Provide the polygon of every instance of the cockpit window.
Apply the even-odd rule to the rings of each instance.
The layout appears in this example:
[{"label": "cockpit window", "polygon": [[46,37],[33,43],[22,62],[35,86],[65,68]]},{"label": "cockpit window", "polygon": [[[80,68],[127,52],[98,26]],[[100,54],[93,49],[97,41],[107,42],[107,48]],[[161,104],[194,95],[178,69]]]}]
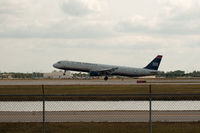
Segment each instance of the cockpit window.
[{"label": "cockpit window", "polygon": [[60,62],[57,63],[60,64],[61,64],[61,60]]}]

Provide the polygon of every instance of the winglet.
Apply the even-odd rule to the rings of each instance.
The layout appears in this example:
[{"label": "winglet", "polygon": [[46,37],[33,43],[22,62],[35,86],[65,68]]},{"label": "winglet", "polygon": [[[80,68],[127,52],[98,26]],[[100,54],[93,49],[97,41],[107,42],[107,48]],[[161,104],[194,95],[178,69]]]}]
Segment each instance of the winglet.
[{"label": "winglet", "polygon": [[153,70],[158,70],[159,66],[163,56],[161,55],[159,55],[153,59],[146,67],[143,68]]}]

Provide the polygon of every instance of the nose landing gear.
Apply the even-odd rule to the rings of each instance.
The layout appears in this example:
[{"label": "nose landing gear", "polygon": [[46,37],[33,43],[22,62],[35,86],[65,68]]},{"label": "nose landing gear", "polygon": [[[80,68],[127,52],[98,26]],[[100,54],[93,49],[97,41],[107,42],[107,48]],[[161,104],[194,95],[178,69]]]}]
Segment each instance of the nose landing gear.
[{"label": "nose landing gear", "polygon": [[64,70],[63,76],[67,75],[66,74],[66,70]]}]

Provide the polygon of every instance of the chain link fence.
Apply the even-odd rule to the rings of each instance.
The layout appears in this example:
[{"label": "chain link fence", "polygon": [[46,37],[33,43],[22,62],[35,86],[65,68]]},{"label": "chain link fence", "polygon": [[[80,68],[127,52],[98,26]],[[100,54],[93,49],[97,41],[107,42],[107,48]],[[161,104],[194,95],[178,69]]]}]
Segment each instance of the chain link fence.
[{"label": "chain link fence", "polygon": [[136,94],[45,94],[45,86],[42,86],[42,94],[0,94],[0,132],[27,133],[39,132],[48,133],[58,132],[63,133],[71,133],[76,132],[87,133],[116,132],[121,133],[125,132],[129,133],[158,132],[167,131],[174,132],[177,130],[184,132],[200,132],[200,93],[186,94],[156,94],[153,92],[153,88],[150,84],[148,87],[148,93]]}]

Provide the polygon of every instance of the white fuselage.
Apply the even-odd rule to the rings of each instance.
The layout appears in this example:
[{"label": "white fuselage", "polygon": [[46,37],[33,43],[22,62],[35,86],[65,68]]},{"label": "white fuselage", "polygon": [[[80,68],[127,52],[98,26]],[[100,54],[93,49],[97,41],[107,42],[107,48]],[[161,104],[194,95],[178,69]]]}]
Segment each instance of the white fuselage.
[{"label": "white fuselage", "polygon": [[[153,75],[154,75],[158,72],[157,70],[153,70],[142,68],[137,68],[121,66],[109,65],[100,64],[86,63],[81,62],[67,61],[60,61],[53,65],[56,68],[64,70],[78,71],[83,72],[88,72],[88,73],[92,72],[108,70],[113,68],[117,68],[111,72],[110,75],[131,76],[130,77],[148,76]],[[105,76],[103,75],[98,75],[101,76]]]}]

